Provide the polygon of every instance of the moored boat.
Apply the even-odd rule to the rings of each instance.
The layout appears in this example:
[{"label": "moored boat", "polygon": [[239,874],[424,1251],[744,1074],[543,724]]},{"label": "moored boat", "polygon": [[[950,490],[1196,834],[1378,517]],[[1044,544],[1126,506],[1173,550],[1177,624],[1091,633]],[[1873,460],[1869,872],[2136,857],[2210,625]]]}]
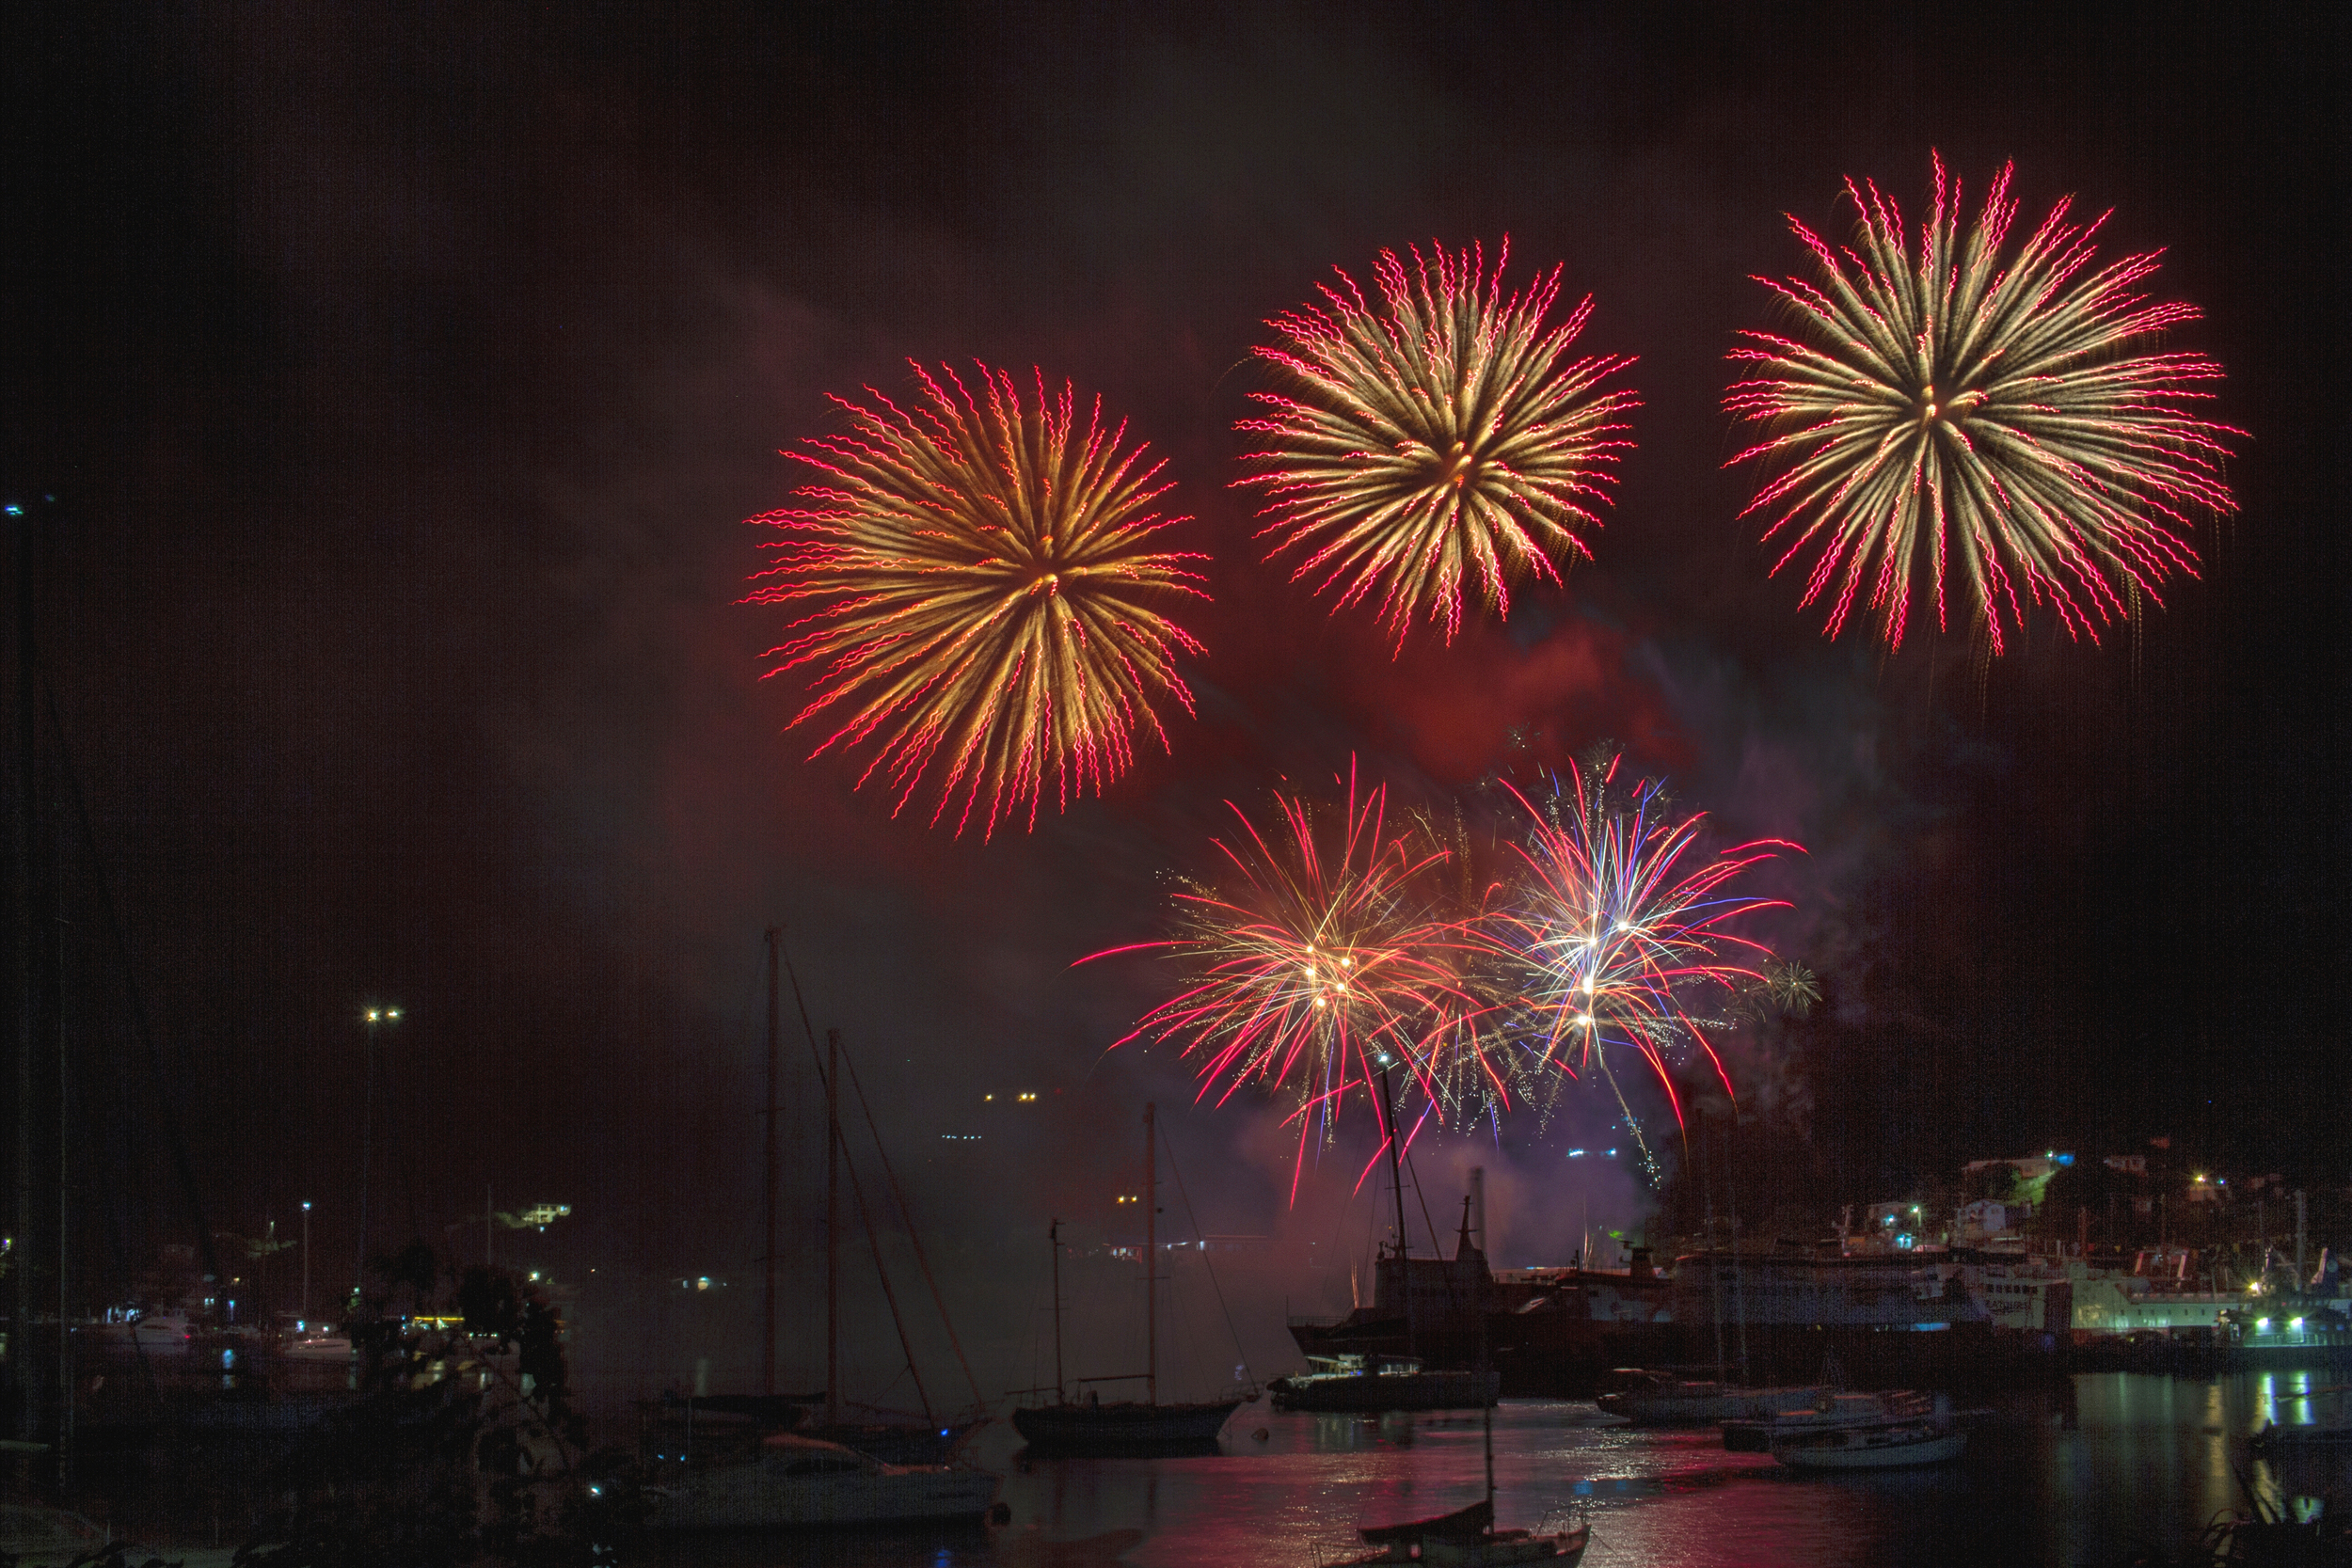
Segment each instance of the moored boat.
[{"label": "moored boat", "polygon": [[1244,1401],[1237,1399],[1183,1403],[1073,1402],[1016,1409],[1011,1417],[1015,1428],[1033,1447],[1057,1454],[1131,1455],[1186,1449],[1212,1450],[1224,1423]]},{"label": "moored boat", "polygon": [[1900,1467],[1943,1463],[1958,1458],[1965,1449],[1967,1433],[1959,1424],[1947,1397],[1904,1390],[1882,1393],[1833,1395],[1806,1410],[1785,1411],[1760,1421],[1726,1423],[1725,1448],[1771,1453],[1779,1463],[1791,1468],[1822,1470]]},{"label": "moored boat", "polygon": [[1431,1371],[1410,1357],[1310,1356],[1311,1371],[1276,1379],[1267,1387],[1276,1409],[1327,1413],[1367,1413],[1478,1408],[1495,1403],[1501,1378],[1491,1368]]},{"label": "moored boat", "polygon": [[1683,1379],[1662,1372],[1623,1368],[1613,1374],[1621,1386],[1616,1390],[1600,1395],[1596,1402],[1601,1410],[1642,1426],[1669,1427],[1710,1426],[1726,1422],[1765,1420],[1782,1412],[1809,1410],[1833,1391],[1822,1385],[1748,1388],[1725,1381]]},{"label": "moored boat", "polygon": [[1490,1497],[1440,1516],[1389,1526],[1367,1528],[1359,1532],[1365,1544],[1381,1548],[1371,1556],[1349,1560],[1333,1568],[1363,1568],[1372,1564],[1409,1562],[1448,1565],[1452,1568],[1499,1568],[1510,1564],[1550,1562],[1558,1568],[1575,1568],[1590,1541],[1589,1520],[1581,1517],[1565,1530],[1553,1532],[1493,1528],[1493,1502]]},{"label": "moored boat", "polygon": [[1104,1402],[1091,1390],[1083,1402],[1068,1399],[1061,1377],[1060,1304],[1058,1220],[1048,1227],[1052,1246],[1057,1378],[1054,1403],[1016,1408],[1010,1416],[1016,1429],[1040,1453],[1059,1457],[1165,1455],[1215,1452],[1217,1434],[1244,1397],[1163,1404],[1157,1398],[1156,1106],[1147,1103],[1144,1116],[1145,1236],[1146,1369],[1141,1374],[1078,1380],[1081,1384],[1140,1381],[1146,1385],[1146,1400]]},{"label": "moored boat", "polygon": [[892,1465],[843,1446],[787,1433],[769,1433],[748,1451],[730,1453],[712,1463],[682,1465],[660,1475],[644,1491],[650,1507],[646,1523],[656,1529],[715,1529],[867,1525],[982,1516],[995,1501],[998,1479],[983,1471],[952,1465]]}]

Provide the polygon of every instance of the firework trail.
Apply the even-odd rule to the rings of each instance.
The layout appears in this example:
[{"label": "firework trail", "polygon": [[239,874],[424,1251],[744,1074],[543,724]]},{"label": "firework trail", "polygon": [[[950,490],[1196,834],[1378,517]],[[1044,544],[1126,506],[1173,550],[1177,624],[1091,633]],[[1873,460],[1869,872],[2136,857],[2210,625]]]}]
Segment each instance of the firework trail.
[{"label": "firework trail", "polygon": [[2186,304],[2151,304],[2136,288],[2158,267],[2156,253],[2129,256],[2091,271],[2097,221],[2072,224],[2063,199],[2014,253],[2004,249],[2017,209],[2005,166],[1964,241],[1960,232],[1961,190],[1938,159],[1915,261],[1898,206],[1870,183],[1846,185],[1860,217],[1854,246],[1833,248],[1792,216],[1791,228],[1818,260],[1818,280],[1764,281],[1794,312],[1795,336],[1753,332],[1732,356],[1754,374],[1728,388],[1726,408],[1767,426],[1767,436],[1731,461],[1756,459],[1776,470],[1743,515],[1774,514],[1764,538],[1788,537],[1773,571],[1812,549],[1803,604],[1830,595],[1827,632],[1837,636],[1864,591],[1887,645],[1900,646],[1915,589],[1931,596],[1939,630],[1955,589],[1997,655],[2006,625],[2023,627],[2024,600],[2053,606],[2070,637],[2090,636],[2119,615],[2131,616],[2174,570],[2195,574],[2196,555],[2186,538],[2193,514],[2231,511],[2223,438],[2244,434],[2197,416],[2222,367],[2202,356],[2145,351],[2156,333],[2198,318]]},{"label": "firework trail", "polygon": [[1193,555],[1154,550],[1154,533],[1183,519],[1155,515],[1159,466],[1142,467],[1141,447],[1122,451],[1126,426],[1104,429],[1099,399],[1081,428],[1070,387],[1051,394],[1039,374],[1030,407],[1010,375],[979,365],[974,388],[945,367],[937,378],[918,364],[919,395],[904,408],[868,388],[876,407],[834,399],[850,419],[847,434],[812,439],[797,456],[829,477],[798,493],[805,503],[751,519],[783,531],[747,602],[796,608],[770,674],[816,663],[818,689],[792,724],[826,714],[838,723],[811,755],[872,740],[875,750],[857,784],[884,772],[903,809],[936,761],[943,771],[934,824],[961,796],[958,833],[978,814],[984,836],[1025,809],[1032,828],[1049,778],[1057,806],[1105,785],[1131,766],[1138,728],[1168,743],[1152,700],[1193,705],[1174,659],[1202,645],[1152,607],[1184,594],[1205,599]]},{"label": "firework trail", "polygon": [[1620,757],[1609,757],[1588,768],[1572,766],[1562,788],[1539,806],[1518,796],[1532,819],[1513,888],[1482,926],[1492,950],[1514,975],[1520,993],[1513,1034],[1537,1062],[1575,1075],[1596,1068],[1615,1095],[1654,1180],[1658,1164],[1612,1066],[1612,1053],[1629,1050],[1642,1058],[1663,1087],[1679,1124],[1682,1113],[1670,1070],[1675,1059],[1694,1045],[1731,1089],[1697,1008],[1704,998],[1732,999],[1752,988],[1804,990],[1811,983],[1770,963],[1769,949],[1725,928],[1742,916],[1785,903],[1734,893],[1729,886],[1751,867],[1796,846],[1776,840],[1755,841],[1703,861],[1696,846],[1704,816],[1674,817],[1658,782],[1645,781],[1613,795]]},{"label": "firework trail", "polygon": [[1622,417],[1638,399],[1599,384],[1633,362],[1628,356],[1560,359],[1589,316],[1589,296],[1549,331],[1543,325],[1559,292],[1559,267],[1506,298],[1500,289],[1509,245],[1489,275],[1481,251],[1411,250],[1411,265],[1384,251],[1375,269],[1383,308],[1375,309],[1347,273],[1321,290],[1324,300],[1270,321],[1284,345],[1256,351],[1281,370],[1281,390],[1253,394],[1273,412],[1237,426],[1262,439],[1242,483],[1265,492],[1271,556],[1304,551],[1292,578],[1315,577],[1315,591],[1336,590],[1342,607],[1371,597],[1398,645],[1418,617],[1440,623],[1449,642],[1459,626],[1466,580],[1499,615],[1507,615],[1510,582],[1532,575],[1551,581],[1588,548],[1582,533],[1600,525],[1593,511],[1628,440]]},{"label": "firework trail", "polygon": [[1400,1070],[1400,1089],[1441,1107],[1467,1092],[1467,1082],[1490,1069],[1482,1050],[1481,1004],[1464,983],[1463,965],[1477,944],[1443,908],[1443,890],[1432,877],[1447,855],[1407,829],[1389,831],[1386,786],[1360,791],[1351,768],[1344,806],[1320,808],[1300,798],[1276,794],[1274,821],[1264,828],[1232,805],[1240,832],[1216,843],[1225,863],[1215,878],[1184,883],[1176,895],[1178,934],[1171,940],[1106,950],[1079,961],[1154,948],[1174,957],[1184,974],[1184,990],[1148,1013],[1118,1045],[1138,1038],[1180,1042],[1220,1103],[1249,1083],[1295,1099],[1301,1168],[1311,1135],[1327,1136],[1352,1086],[1371,1091],[1385,1068]]}]

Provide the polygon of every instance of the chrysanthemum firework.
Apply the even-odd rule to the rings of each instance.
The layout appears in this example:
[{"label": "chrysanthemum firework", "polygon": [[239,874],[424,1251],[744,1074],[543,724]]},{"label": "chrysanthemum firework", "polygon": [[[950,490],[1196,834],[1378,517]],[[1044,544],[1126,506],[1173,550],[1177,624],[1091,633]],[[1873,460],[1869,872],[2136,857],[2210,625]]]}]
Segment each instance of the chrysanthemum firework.
[{"label": "chrysanthemum firework", "polygon": [[1792,216],[1790,226],[1819,261],[1818,280],[1763,281],[1788,304],[1796,320],[1791,336],[1750,331],[1733,356],[1754,375],[1728,389],[1726,407],[1767,427],[1768,436],[1732,460],[1759,459],[1775,470],[1748,509],[1773,515],[1764,537],[1788,539],[1773,571],[1810,549],[1804,604],[1829,595],[1828,633],[1841,631],[1859,596],[1867,599],[1890,647],[1902,641],[1915,589],[1931,597],[1938,628],[1946,626],[1954,583],[1994,654],[2029,604],[2050,603],[2070,636],[2091,636],[2177,571],[2196,570],[2188,532],[2197,515],[2233,507],[2220,469],[2233,431],[2196,414],[2222,369],[2204,356],[2153,351],[2157,333],[2197,318],[2189,305],[2151,303],[2137,289],[2158,266],[2155,253],[2128,256],[2094,270],[2092,241],[2102,222],[2070,223],[2071,198],[2060,201],[2016,251],[2005,247],[2017,209],[2005,166],[1963,241],[1960,188],[1936,158],[1933,196],[1914,253],[1897,204],[1869,183],[1846,185],[1860,217],[1854,245],[1835,249]]},{"label": "chrysanthemum firework", "polygon": [[1385,786],[1359,793],[1351,775],[1344,803],[1320,807],[1299,797],[1275,796],[1275,823],[1265,829],[1234,805],[1239,832],[1216,844],[1224,863],[1216,874],[1180,886],[1176,937],[1089,956],[1158,949],[1178,960],[1185,989],[1147,1014],[1120,1044],[1140,1037],[1180,1043],[1220,1102],[1251,1083],[1295,1099],[1302,1159],[1311,1132],[1327,1132],[1352,1087],[1368,1089],[1392,1067],[1401,1095],[1441,1105],[1463,1093],[1486,1067],[1480,1048],[1482,1006],[1463,984],[1462,969],[1475,943],[1441,904],[1444,850],[1388,826]]},{"label": "chrysanthemum firework", "polygon": [[1081,427],[1069,386],[1051,393],[1040,374],[1031,407],[1009,374],[980,366],[972,387],[946,368],[937,376],[916,365],[920,394],[904,408],[868,388],[876,406],[835,399],[850,420],[846,434],[812,439],[797,456],[830,477],[798,493],[805,503],[752,519],[780,530],[775,563],[756,576],[749,601],[799,609],[771,674],[815,662],[818,688],[793,724],[825,714],[839,721],[815,752],[873,740],[875,752],[857,783],[885,772],[904,807],[936,761],[943,774],[934,823],[961,798],[957,832],[978,815],[984,833],[1025,809],[1031,826],[1049,783],[1057,804],[1104,786],[1130,767],[1136,730],[1167,740],[1153,700],[1192,705],[1175,659],[1201,646],[1161,612],[1172,599],[1204,596],[1192,554],[1155,549],[1156,534],[1177,521],[1152,510],[1166,488],[1120,426],[1105,428],[1099,400]]},{"label": "chrysanthemum firework", "polygon": [[1342,607],[1371,597],[1397,642],[1421,617],[1441,624],[1449,641],[1458,628],[1466,582],[1500,615],[1507,615],[1512,581],[1531,576],[1557,582],[1565,567],[1590,552],[1584,536],[1626,440],[1623,417],[1637,398],[1601,384],[1633,361],[1626,356],[1561,359],[1588,319],[1590,297],[1547,329],[1562,277],[1558,266],[1519,293],[1502,293],[1509,245],[1490,274],[1479,249],[1412,251],[1410,264],[1385,251],[1375,267],[1382,306],[1375,309],[1344,270],[1323,300],[1271,321],[1283,344],[1256,351],[1281,370],[1279,389],[1255,394],[1273,413],[1239,423],[1260,439],[1243,483],[1265,493],[1271,554],[1304,552],[1293,575],[1336,592]]},{"label": "chrysanthemum firework", "polygon": [[1773,981],[1768,948],[1727,928],[1734,921],[1779,902],[1737,893],[1729,886],[1751,867],[1792,845],[1758,840],[1701,860],[1702,816],[1675,816],[1656,781],[1644,781],[1613,794],[1620,758],[1607,756],[1591,768],[1572,767],[1557,792],[1539,803],[1518,797],[1531,820],[1519,852],[1523,867],[1483,928],[1518,984],[1520,1016],[1513,1032],[1522,1047],[1569,1074],[1596,1068],[1616,1097],[1653,1176],[1656,1161],[1611,1063],[1612,1053],[1629,1050],[1648,1064],[1681,1120],[1672,1070],[1677,1057],[1695,1049],[1731,1088],[1701,1015],[1708,1004]]}]

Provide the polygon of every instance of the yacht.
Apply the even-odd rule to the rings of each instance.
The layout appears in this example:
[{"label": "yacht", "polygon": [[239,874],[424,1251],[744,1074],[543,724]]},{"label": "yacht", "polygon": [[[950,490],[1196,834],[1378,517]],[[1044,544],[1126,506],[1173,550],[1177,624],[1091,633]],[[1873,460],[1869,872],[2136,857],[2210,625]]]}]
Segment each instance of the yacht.
[{"label": "yacht", "polygon": [[981,1517],[995,1501],[998,1480],[986,1472],[954,1465],[892,1465],[841,1445],[787,1432],[764,1435],[754,1448],[662,1473],[644,1488],[651,1528],[676,1530],[862,1525]]},{"label": "yacht", "polygon": [[1267,1386],[1275,1409],[1327,1413],[1366,1413],[1479,1408],[1496,1402],[1501,1376],[1493,1370],[1428,1370],[1414,1357],[1341,1355],[1309,1357],[1310,1371],[1276,1379]]}]

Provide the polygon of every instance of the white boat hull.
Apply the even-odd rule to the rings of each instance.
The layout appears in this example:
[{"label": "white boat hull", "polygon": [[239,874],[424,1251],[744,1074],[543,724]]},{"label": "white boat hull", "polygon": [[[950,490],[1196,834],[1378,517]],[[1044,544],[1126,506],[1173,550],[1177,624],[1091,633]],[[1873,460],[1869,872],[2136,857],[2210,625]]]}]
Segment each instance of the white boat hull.
[{"label": "white boat hull", "polygon": [[930,1467],[796,1477],[782,1475],[766,1465],[744,1465],[684,1476],[660,1489],[647,1523],[660,1529],[705,1529],[835,1527],[980,1516],[994,1503],[998,1479],[982,1471]]},{"label": "white boat hull", "polygon": [[1816,1386],[1751,1389],[1708,1384],[1652,1389],[1631,1389],[1600,1396],[1596,1403],[1606,1413],[1620,1416],[1641,1426],[1683,1427],[1714,1425],[1728,1421],[1769,1420],[1780,1414],[1812,1408],[1829,1390]]},{"label": "white boat hull", "polygon": [[1798,1444],[1774,1445],[1773,1455],[1783,1465],[1806,1470],[1847,1470],[1903,1467],[1943,1463],[1957,1459],[1965,1449],[1967,1434],[1964,1430],[1951,1429],[1928,1436],[1872,1445],[1816,1446]]}]

